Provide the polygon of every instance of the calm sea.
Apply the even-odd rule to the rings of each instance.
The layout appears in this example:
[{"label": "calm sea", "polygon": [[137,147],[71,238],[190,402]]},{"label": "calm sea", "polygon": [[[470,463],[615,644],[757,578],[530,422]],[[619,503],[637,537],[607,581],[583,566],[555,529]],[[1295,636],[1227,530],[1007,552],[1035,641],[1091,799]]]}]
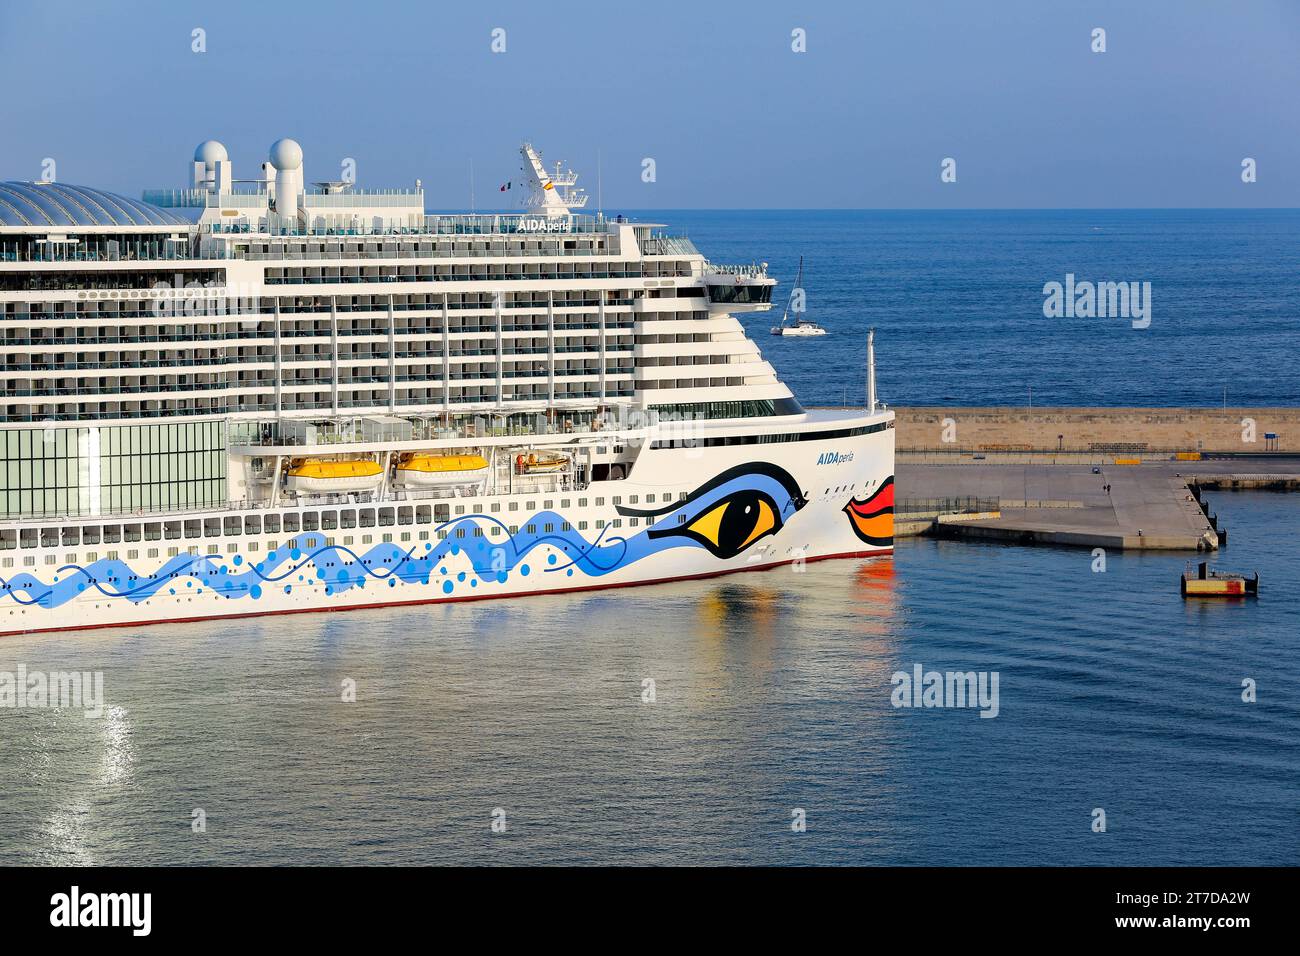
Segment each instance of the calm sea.
[{"label": "calm sea", "polygon": [[[1300,210],[1090,210],[1086,211],[677,211],[634,214],[686,233],[713,262],[766,261],[779,283],[774,311],[743,319],[767,356],[806,404],[840,404],[862,399],[866,328],[877,327],[879,395],[890,404],[1219,406],[1236,405],[1293,405],[1300,401],[1300,366],[1294,358],[1300,323]],[[1151,326],[1140,330],[1124,319],[1045,318],[1043,286],[1064,280],[1068,272],[1078,280],[1151,283]],[[809,314],[832,332],[820,339],[779,339],[766,333],[779,320],[802,254]]]},{"label": "calm sea", "polygon": [[[1226,564],[1262,573],[1262,596],[1245,603],[1184,603],[1177,591],[1180,557],[1111,554],[1105,573],[1094,573],[1089,552],[906,540],[893,560],[825,562],[717,580],[515,601],[12,638],[0,641],[0,669],[102,669],[110,711],[97,721],[66,711],[0,710],[0,863],[882,863],[1299,864],[1300,720],[1300,586],[1294,569],[1300,497],[1241,492],[1213,497],[1233,533]],[[890,675],[914,668],[998,672],[999,716],[985,720],[973,709],[893,709]],[[1257,703],[1241,701],[1243,679],[1257,681]],[[1091,832],[1094,808],[1106,811],[1107,833]],[[341,701],[342,681],[356,681],[356,703]],[[194,809],[206,812],[206,833],[191,832]],[[791,830],[794,810],[805,811],[806,833]],[[491,832],[496,810],[504,811],[505,833]],[[654,680],[655,702],[642,702],[645,680]]]},{"label": "calm sea", "polygon": [[[102,670],[109,711],[96,721],[69,711],[0,709],[0,863],[878,863],[1297,864],[1300,820],[1300,588],[1295,563],[1300,497],[1243,492],[1211,496],[1233,535],[1223,565],[1263,574],[1262,597],[1245,603],[1184,603],[1177,591],[1183,557],[1112,554],[1102,574],[1087,551],[906,540],[892,560],[827,562],[709,581],[523,600],[0,639],[0,671]],[[1036,403],[1217,404],[1226,378],[1231,403],[1295,403],[1296,215],[1289,213],[695,213],[671,215],[718,262],[765,258],[783,280],[805,252],[811,313],[834,331],[821,341],[761,340],[766,353],[810,404],[860,395],[863,329],[880,328],[881,394],[892,402],[1014,403],[1031,383]],[[1114,320],[1050,321],[1041,318],[1041,284],[1065,274],[1153,282],[1153,325],[1142,333]],[[922,669],[998,672],[999,716],[983,720],[974,709],[894,709],[892,673]],[[1257,681],[1257,703],[1241,701],[1244,679]],[[1094,809],[1106,811],[1107,833],[1091,832]],[[341,701],[343,682],[355,682],[356,702]],[[195,810],[203,810],[206,832],[192,832]]]}]

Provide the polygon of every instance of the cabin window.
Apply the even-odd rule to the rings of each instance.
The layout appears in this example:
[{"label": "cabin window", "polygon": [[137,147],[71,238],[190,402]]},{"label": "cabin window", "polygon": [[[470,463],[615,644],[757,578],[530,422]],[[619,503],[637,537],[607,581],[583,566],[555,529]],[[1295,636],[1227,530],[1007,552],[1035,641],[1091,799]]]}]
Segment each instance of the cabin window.
[{"label": "cabin window", "polygon": [[246,516],[244,520],[244,530],[245,534],[253,535],[261,533],[261,520],[260,516]]},{"label": "cabin window", "polygon": [[283,529],[285,533],[295,534],[300,531],[300,522],[298,513],[288,513],[283,516]]},{"label": "cabin window", "polygon": [[142,538],[142,532],[141,525],[137,524],[128,524],[123,527],[123,532],[124,540],[128,542],[139,542]]},{"label": "cabin window", "polygon": [[325,530],[331,530],[338,528],[338,521],[337,512],[333,511],[321,512],[321,527]]},{"label": "cabin window", "polygon": [[304,512],[302,515],[302,527],[304,531],[315,531],[319,530],[319,513],[315,512]]},{"label": "cabin window", "polygon": [[345,529],[356,528],[356,513],[355,509],[345,509],[340,512],[340,526]]},{"label": "cabin window", "polygon": [[432,517],[432,510],[430,506],[417,506],[415,510],[416,524],[427,524],[431,523]]},{"label": "cabin window", "polygon": [[121,526],[107,526],[103,528],[103,539],[104,543],[121,543]]},{"label": "cabin window", "polygon": [[398,525],[409,525],[413,523],[413,508],[409,506],[398,507]]},{"label": "cabin window", "polygon": [[199,520],[186,520],[184,523],[184,536],[188,539],[198,538],[202,536],[202,522]]},{"label": "cabin window", "polygon": [[360,509],[359,518],[359,523],[360,527],[374,527],[376,523],[375,510],[371,508]]},{"label": "cabin window", "polygon": [[394,508],[380,508],[378,511],[378,522],[380,526],[392,526],[394,523]]}]

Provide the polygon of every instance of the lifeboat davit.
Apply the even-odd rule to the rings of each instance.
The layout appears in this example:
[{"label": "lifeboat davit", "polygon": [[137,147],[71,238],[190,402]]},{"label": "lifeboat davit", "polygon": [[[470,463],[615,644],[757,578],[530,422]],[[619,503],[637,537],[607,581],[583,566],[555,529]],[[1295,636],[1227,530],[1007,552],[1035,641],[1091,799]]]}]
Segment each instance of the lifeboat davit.
[{"label": "lifeboat davit", "polygon": [[554,453],[539,455],[532,453],[526,455],[518,455],[516,459],[516,469],[519,474],[545,474],[561,472],[567,469],[570,461],[568,456]]},{"label": "lifeboat davit", "polygon": [[468,484],[482,481],[488,473],[488,463],[482,455],[449,455],[415,454],[402,457],[396,468],[396,480],[405,486],[426,487],[442,487]]},{"label": "lifeboat davit", "polygon": [[291,464],[288,473],[287,489],[296,494],[349,493],[375,490],[383,481],[383,467],[373,460],[360,459],[342,460],[316,459],[304,459]]}]

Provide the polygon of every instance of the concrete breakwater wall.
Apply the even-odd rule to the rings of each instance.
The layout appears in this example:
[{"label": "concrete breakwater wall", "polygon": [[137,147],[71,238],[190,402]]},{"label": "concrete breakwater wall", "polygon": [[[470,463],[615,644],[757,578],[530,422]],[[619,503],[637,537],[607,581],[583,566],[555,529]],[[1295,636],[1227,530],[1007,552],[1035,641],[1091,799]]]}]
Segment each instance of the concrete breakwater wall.
[{"label": "concrete breakwater wall", "polygon": [[997,452],[1066,450],[1122,455],[1149,452],[1206,452],[1261,453],[1269,451],[1300,452],[1300,408],[1113,408],[1091,407],[896,407],[897,450]]}]

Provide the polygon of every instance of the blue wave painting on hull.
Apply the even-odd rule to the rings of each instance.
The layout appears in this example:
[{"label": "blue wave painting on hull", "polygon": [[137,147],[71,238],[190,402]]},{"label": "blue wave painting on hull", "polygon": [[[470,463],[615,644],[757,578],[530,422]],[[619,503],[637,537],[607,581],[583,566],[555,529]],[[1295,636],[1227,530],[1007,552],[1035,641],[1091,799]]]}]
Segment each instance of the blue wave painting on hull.
[{"label": "blue wave painting on hull", "polygon": [[[481,584],[505,584],[515,574],[526,578],[534,571],[525,559],[543,544],[553,548],[540,571],[572,576],[576,570],[597,578],[674,547],[702,547],[721,559],[735,556],[761,538],[780,532],[786,519],[806,503],[790,475],[773,464],[753,463],[725,471],[682,500],[652,513],[620,508],[622,514],[659,519],[629,539],[608,525],[590,542],[554,511],[541,511],[526,521],[524,527],[558,527],[563,530],[508,534],[502,543],[492,543],[488,536],[492,527],[509,528],[493,516],[479,514],[456,518],[432,529],[447,532],[445,539],[408,548],[383,542],[360,554],[341,544],[308,547],[308,542],[326,538],[324,531],[303,532],[254,563],[241,556],[180,554],[168,560],[156,573],[143,577],[120,559],[100,559],[85,567],[71,563],[58,568],[50,584],[26,572],[0,580],[0,596],[25,606],[58,607],[90,589],[107,598],[144,602],[165,589],[170,596],[187,589],[201,595],[206,589],[225,597],[259,599],[273,587],[290,594],[296,586],[323,586],[327,595],[369,586],[428,585],[437,574],[444,595],[476,589]],[[471,562],[471,571],[454,571],[444,562],[463,553]]]}]

